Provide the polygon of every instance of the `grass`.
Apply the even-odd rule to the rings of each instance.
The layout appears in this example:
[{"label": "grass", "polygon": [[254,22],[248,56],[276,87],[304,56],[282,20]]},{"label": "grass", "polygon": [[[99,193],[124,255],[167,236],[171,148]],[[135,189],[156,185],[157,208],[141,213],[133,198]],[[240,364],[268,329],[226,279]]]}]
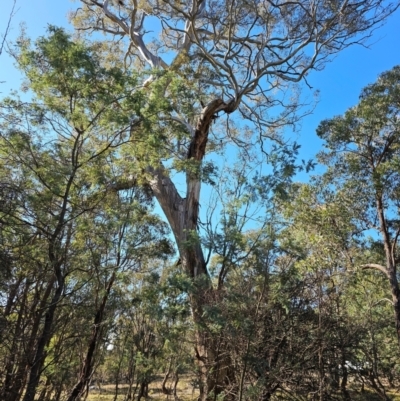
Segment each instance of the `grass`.
[{"label": "grass", "polygon": [[[177,395],[179,400],[184,401],[195,401],[198,397],[198,389],[194,389],[192,383],[193,378],[188,375],[181,377],[177,387]],[[105,385],[101,387],[101,391],[95,390],[91,390],[87,399],[87,401],[114,401],[115,385]],[[149,400],[159,401],[174,400],[173,396],[169,396],[162,394],[162,379],[160,377],[150,385],[149,392]],[[382,400],[373,390],[366,387],[364,392],[356,391],[349,388],[349,392],[351,396],[351,401],[380,401]],[[392,390],[387,392],[388,395],[392,401],[400,401],[400,390]],[[119,395],[116,401],[123,401],[128,387],[127,385],[119,385]],[[282,399],[282,394],[280,394],[280,399]],[[290,397],[286,400],[290,401]]]},{"label": "grass", "polygon": [[[177,395],[180,400],[187,401],[195,401],[198,397],[198,389],[194,389],[192,385],[192,377],[183,374],[177,386]],[[102,385],[101,390],[91,390],[86,401],[111,401],[114,399],[115,389],[115,385]],[[149,398],[153,400],[174,400],[173,396],[169,396],[162,394],[162,379],[159,378],[149,385]],[[123,384],[119,386],[119,394],[117,400],[120,401],[124,400],[128,387],[129,386]]]}]

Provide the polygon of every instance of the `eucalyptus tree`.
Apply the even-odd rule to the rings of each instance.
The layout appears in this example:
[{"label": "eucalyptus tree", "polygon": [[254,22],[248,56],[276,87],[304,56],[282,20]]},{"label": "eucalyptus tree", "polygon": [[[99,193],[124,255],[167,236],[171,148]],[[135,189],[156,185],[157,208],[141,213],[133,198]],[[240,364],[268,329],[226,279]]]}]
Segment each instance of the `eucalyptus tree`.
[{"label": "eucalyptus tree", "polygon": [[[111,330],[121,312],[120,299],[121,287],[131,296],[125,285],[130,279],[131,287],[140,286],[137,273],[145,270],[145,266],[162,262],[172,251],[168,241],[164,237],[167,231],[165,225],[155,216],[150,213],[149,199],[144,198],[139,188],[111,195],[102,200],[101,208],[79,217],[75,247],[80,250],[79,255],[74,261],[77,267],[85,263],[85,268],[80,267],[80,274],[76,275],[75,282],[69,290],[73,295],[77,295],[76,308],[81,309],[77,316],[83,324],[82,332],[87,332],[87,336],[81,338],[80,370],[75,383],[66,400],[71,401],[78,399],[86,392],[96,366],[100,361],[102,352],[105,352],[106,341],[111,341]],[[87,326],[88,314],[93,322],[91,326]],[[145,347],[149,352],[153,352],[151,343]],[[74,318],[75,312],[71,310],[70,315]],[[146,330],[144,324],[139,330]]]},{"label": "eucalyptus tree", "polygon": [[320,154],[320,159],[328,168],[325,178],[336,190],[342,192],[348,200],[351,219],[356,222],[360,230],[375,230],[377,237],[375,248],[380,249],[380,253],[371,254],[360,266],[364,269],[376,269],[385,275],[389,283],[393,306],[397,336],[400,342],[400,291],[398,279],[398,268],[400,261],[399,243],[400,237],[399,213],[400,209],[400,134],[399,112],[400,86],[400,67],[396,66],[391,70],[380,75],[376,83],[369,85],[362,91],[359,104],[349,110],[343,115],[322,122],[318,128],[317,133],[325,142],[326,151]]},{"label": "eucalyptus tree", "polygon": [[[64,31],[50,26],[50,36],[39,38],[33,49],[28,41],[22,37],[16,55],[18,64],[27,77],[26,87],[32,94],[31,100],[24,101],[16,97],[4,99],[1,103],[0,169],[1,177],[1,253],[11,264],[7,285],[0,297],[7,300],[1,311],[10,327],[9,335],[3,345],[4,368],[1,372],[2,399],[32,401],[37,392],[41,376],[55,362],[50,358],[60,355],[51,341],[58,329],[65,332],[65,326],[59,322],[69,302],[74,295],[88,301],[81,293],[82,287],[93,295],[91,308],[95,317],[93,331],[86,337],[88,343],[80,376],[71,396],[78,397],[93,372],[94,353],[102,340],[107,303],[119,270],[137,268],[141,259],[150,253],[154,256],[162,256],[170,250],[168,243],[163,237],[167,227],[150,214],[151,199],[143,188],[136,188],[117,194],[111,189],[115,180],[125,168],[125,163],[119,162],[123,145],[127,142],[133,119],[137,117],[133,110],[140,107],[141,95],[134,91],[137,81],[133,74],[124,74],[116,67],[101,67],[101,56],[94,46],[90,47],[81,42],[73,42]],[[115,107],[127,107],[130,111],[129,115],[115,113]]]},{"label": "eucalyptus tree", "polygon": [[[397,342],[390,323],[391,305],[387,302],[388,290],[384,277],[376,270],[364,271],[358,267],[368,260],[378,260],[382,258],[383,250],[380,244],[365,235],[366,224],[359,219],[364,211],[365,201],[355,198],[354,193],[349,194],[348,187],[336,187],[332,184],[336,183],[329,174],[328,177],[315,176],[310,184],[293,184],[289,198],[279,204],[287,226],[280,235],[280,244],[294,261],[295,270],[307,284],[308,288],[300,302],[307,302],[314,315],[314,321],[309,321],[309,328],[313,327],[310,341],[314,338],[315,346],[313,360],[315,364],[308,372],[306,367],[303,378],[312,384],[310,391],[318,395],[319,399],[336,395],[351,400],[351,392],[357,388],[361,390],[365,385],[384,399],[389,399],[386,393],[388,389],[388,382],[396,382],[400,378],[396,370]],[[342,185],[343,178],[336,177]]]},{"label": "eucalyptus tree", "polygon": [[[188,1],[160,0],[140,1],[136,0],[116,1],[81,0],[81,6],[72,15],[72,20],[80,33],[103,32],[109,39],[104,40],[115,55],[119,53],[127,69],[144,69],[149,75],[143,83],[143,91],[150,98],[157,98],[163,107],[152,114],[154,126],[146,133],[144,128],[132,132],[133,147],[130,153],[141,166],[145,174],[141,179],[149,184],[169,223],[179,249],[181,263],[186,273],[198,283],[197,290],[191,294],[192,316],[200,329],[204,306],[212,297],[213,289],[202,248],[198,239],[201,183],[211,168],[204,158],[214,150],[223,151],[226,144],[236,144],[249,151],[256,142],[264,152],[267,140],[279,137],[278,131],[285,125],[294,123],[300,102],[296,95],[295,84],[305,80],[311,70],[321,68],[330,57],[354,43],[360,43],[398,7],[398,3],[379,0],[306,2],[302,1],[244,1],[240,0],[216,1],[196,0]],[[199,328],[197,339],[196,353],[203,379],[202,400],[215,388],[215,383],[207,382],[208,373],[214,363],[213,346]],[[171,167],[184,174],[186,183],[182,194],[171,176]],[[230,115],[236,111],[248,126],[236,125]],[[148,144],[143,151],[139,145],[144,142]],[[128,184],[123,176],[123,189]]]}]

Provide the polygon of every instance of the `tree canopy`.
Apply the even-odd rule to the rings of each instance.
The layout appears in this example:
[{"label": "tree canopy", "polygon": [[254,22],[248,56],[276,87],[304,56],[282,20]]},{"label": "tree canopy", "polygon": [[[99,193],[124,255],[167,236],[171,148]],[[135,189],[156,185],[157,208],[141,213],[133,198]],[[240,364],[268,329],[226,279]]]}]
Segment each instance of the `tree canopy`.
[{"label": "tree canopy", "polygon": [[326,148],[317,158],[327,171],[305,183],[292,182],[298,169],[311,169],[314,162],[297,162],[298,145],[284,135],[285,128],[298,122],[302,112],[301,87],[311,70],[318,70],[337,53],[354,43],[362,43],[399,5],[377,0],[330,2],[204,1],[82,1],[71,17],[77,31],[73,36],[54,26],[34,43],[22,33],[13,54],[26,79],[21,92],[0,100],[0,261],[4,267],[0,272],[0,398],[9,401],[72,401],[91,398],[91,386],[111,385],[113,401],[148,398],[157,385],[164,396],[182,396],[178,383],[183,378],[201,400],[350,400],[367,391],[385,400],[394,399],[393,391],[399,384],[400,295],[397,267],[399,263],[399,135],[398,130],[399,66],[383,74],[362,92],[359,103],[344,114],[322,122],[317,130]]}]

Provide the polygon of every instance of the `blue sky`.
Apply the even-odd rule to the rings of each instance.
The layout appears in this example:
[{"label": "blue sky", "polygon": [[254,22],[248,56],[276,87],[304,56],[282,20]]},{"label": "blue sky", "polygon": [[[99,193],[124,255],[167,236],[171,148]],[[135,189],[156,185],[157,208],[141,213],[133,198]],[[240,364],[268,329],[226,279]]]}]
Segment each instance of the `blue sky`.
[{"label": "blue sky", "polygon": [[383,27],[375,31],[367,43],[368,47],[358,45],[352,46],[340,53],[327,65],[323,71],[315,71],[310,74],[308,81],[314,88],[320,90],[320,100],[313,114],[304,119],[300,133],[299,141],[302,145],[302,153],[305,158],[311,158],[322,144],[314,133],[320,121],[343,113],[350,107],[356,105],[362,88],[371,83],[375,82],[379,74],[390,69],[396,65],[400,64],[400,10],[396,11]]},{"label": "blue sky", "polygon": [[[369,42],[369,47],[357,46],[352,46],[338,55],[321,71],[311,73],[308,80],[314,90],[318,89],[320,93],[320,100],[313,114],[308,116],[303,119],[299,136],[296,140],[302,145],[301,158],[308,159],[313,158],[322,145],[315,134],[315,130],[321,120],[343,113],[348,108],[356,104],[361,90],[366,85],[375,81],[379,73],[387,70],[400,63],[400,9],[387,21],[383,27],[375,31]],[[28,36],[35,38],[45,33],[47,24],[62,26],[68,26],[67,19],[67,14],[70,9],[76,7],[78,3],[65,0],[17,0],[17,12],[12,22],[11,31],[8,38],[12,40],[18,35],[20,23],[25,23]],[[0,57],[0,85],[0,91],[2,95],[6,95],[10,89],[18,89],[22,78],[14,66],[11,58],[4,52]],[[13,0],[3,0],[0,18],[0,34],[4,33]]]}]

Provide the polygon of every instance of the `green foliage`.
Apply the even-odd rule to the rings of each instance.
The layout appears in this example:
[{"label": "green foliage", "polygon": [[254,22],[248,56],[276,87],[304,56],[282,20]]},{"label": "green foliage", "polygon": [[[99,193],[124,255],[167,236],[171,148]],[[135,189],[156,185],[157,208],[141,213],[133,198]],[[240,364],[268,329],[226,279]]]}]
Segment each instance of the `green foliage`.
[{"label": "green foliage", "polygon": [[[2,100],[0,107],[0,155],[1,203],[0,215],[1,235],[1,254],[10,255],[9,273],[0,289],[0,297],[8,301],[0,306],[0,312],[9,332],[0,347],[1,372],[1,399],[8,399],[14,394],[20,397],[28,379],[36,375],[38,384],[41,377],[46,384],[42,396],[59,398],[64,391],[70,391],[80,376],[83,361],[88,357],[89,344],[94,344],[93,353],[87,361],[91,367],[100,360],[115,317],[120,313],[118,306],[118,290],[132,273],[151,263],[162,263],[173,251],[166,236],[168,229],[152,211],[152,200],[143,188],[133,185],[128,190],[117,192],[112,187],[126,168],[122,150],[129,142],[132,119],[141,120],[134,113],[142,107],[140,92],[134,91],[137,78],[125,74],[118,68],[106,68],[101,65],[101,58],[94,48],[73,41],[63,30],[51,27],[47,38],[40,38],[31,50],[28,42],[22,42],[18,61],[31,82],[32,98],[28,103],[15,97]],[[35,366],[40,366],[38,373],[32,373]],[[27,368],[27,360],[36,361]],[[96,338],[92,328],[97,325]]]},{"label": "green foliage", "polygon": [[[383,398],[387,388],[400,382],[386,281],[378,272],[358,269],[366,261],[384,263],[385,251],[382,241],[363,234],[376,223],[375,200],[382,195],[387,212],[389,233],[396,233],[400,178],[398,110],[400,69],[396,67],[364,90],[359,105],[340,117],[321,123],[318,133],[326,142],[328,150],[319,159],[328,165],[327,173],[308,184],[289,184],[297,170],[313,168],[312,162],[297,166],[298,144],[273,146],[268,156],[272,172],[255,174],[254,162],[247,155],[224,169],[224,179],[212,161],[199,163],[185,154],[199,110],[196,104],[196,70],[185,53],[169,72],[149,71],[157,78],[149,86],[138,86],[143,77],[123,70],[117,57],[105,60],[102,46],[74,40],[60,28],[49,27],[49,36],[40,38],[33,46],[22,37],[17,59],[27,78],[31,97],[29,103],[13,96],[0,103],[0,260],[5,268],[0,273],[0,339],[0,397],[17,394],[15,401],[23,396],[29,363],[39,351],[38,340],[47,334],[41,360],[40,400],[62,399],[82,376],[82,366],[96,334],[89,375],[94,381],[114,383],[116,400],[123,384],[127,399],[147,397],[149,385],[162,373],[170,383],[186,372],[200,378],[203,373],[194,363],[192,351],[209,353],[204,375],[224,385],[211,395],[216,399],[248,400],[307,399],[311,393],[322,399],[348,399],[351,390],[367,385]],[[152,213],[152,196],[145,184],[159,163],[166,162],[165,175],[179,172],[212,185],[218,195],[202,228],[183,231],[182,248],[189,253],[201,245],[209,250],[208,263],[209,276],[189,277],[180,264],[168,260],[175,253],[168,237],[168,226]],[[177,121],[182,114],[191,120],[189,127]],[[51,309],[54,313],[48,332],[44,329]],[[52,302],[59,289],[61,297]],[[219,222],[215,228],[213,212]]]},{"label": "green foliage", "polygon": [[126,73],[118,67],[105,68],[101,64],[102,57],[96,44],[88,45],[82,42],[74,42],[63,29],[51,26],[48,29],[49,36],[38,38],[33,51],[29,45],[29,40],[23,40],[18,57],[19,66],[23,71],[29,81],[29,87],[41,101],[45,103],[49,111],[56,112],[75,126],[83,130],[88,129],[92,123],[107,124],[110,129],[129,124],[131,116],[137,114],[140,109],[141,101],[141,93],[134,90],[137,84],[137,75]]},{"label": "green foliage", "polygon": [[397,208],[397,202],[400,189],[400,129],[398,117],[399,110],[398,106],[400,87],[400,68],[395,66],[392,70],[381,75],[376,83],[366,87],[361,94],[359,104],[347,111],[343,117],[339,116],[333,119],[322,122],[317,131],[318,135],[326,141],[327,152],[322,152],[319,157],[322,162],[329,165],[330,169],[326,177],[334,183],[345,178],[346,182],[345,186],[346,190],[356,194],[367,211],[375,207],[374,202],[375,196],[383,196],[389,208]]}]

